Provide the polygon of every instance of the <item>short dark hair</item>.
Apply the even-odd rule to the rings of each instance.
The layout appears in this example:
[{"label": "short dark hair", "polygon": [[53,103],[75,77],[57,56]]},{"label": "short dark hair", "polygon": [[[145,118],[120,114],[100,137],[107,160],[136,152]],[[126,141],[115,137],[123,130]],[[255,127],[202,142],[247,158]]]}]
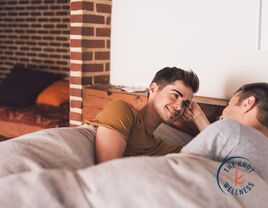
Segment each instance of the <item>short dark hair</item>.
[{"label": "short dark hair", "polygon": [[254,96],[256,100],[256,105],[258,110],[257,115],[257,119],[261,124],[267,128],[268,128],[268,83],[264,83],[258,82],[260,83],[253,83],[244,85],[235,92],[238,94],[239,102],[240,103],[247,98],[251,96]]},{"label": "short dark hair", "polygon": [[198,91],[199,87],[199,79],[196,74],[192,71],[188,71],[175,67],[165,67],[157,72],[154,77],[151,83],[151,84],[154,82],[158,85],[160,90],[162,89],[169,84],[171,84],[176,81],[179,80],[183,81],[184,84],[192,89],[193,93],[195,93]]}]

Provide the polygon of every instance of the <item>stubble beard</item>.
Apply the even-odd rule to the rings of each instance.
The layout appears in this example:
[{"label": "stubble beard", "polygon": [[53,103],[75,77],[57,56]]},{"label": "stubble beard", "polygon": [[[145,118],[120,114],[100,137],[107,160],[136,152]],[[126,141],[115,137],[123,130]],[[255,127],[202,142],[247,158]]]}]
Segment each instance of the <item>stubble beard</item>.
[{"label": "stubble beard", "polygon": [[179,120],[183,114],[183,110],[176,111],[175,109],[176,115],[175,114],[174,116],[172,111],[171,113],[168,106],[165,106],[166,110],[173,116],[171,117],[167,120],[163,120],[165,119],[162,120],[167,124],[170,124],[177,120]]}]

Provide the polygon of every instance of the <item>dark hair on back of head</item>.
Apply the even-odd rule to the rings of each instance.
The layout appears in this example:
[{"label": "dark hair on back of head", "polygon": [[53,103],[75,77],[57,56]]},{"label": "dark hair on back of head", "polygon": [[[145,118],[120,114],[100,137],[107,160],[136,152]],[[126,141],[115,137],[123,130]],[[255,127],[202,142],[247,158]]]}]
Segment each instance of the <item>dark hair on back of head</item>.
[{"label": "dark hair on back of head", "polygon": [[151,83],[155,82],[159,87],[159,89],[163,89],[166,85],[171,84],[176,81],[179,80],[183,81],[184,84],[192,89],[193,93],[195,93],[198,91],[199,87],[199,80],[196,74],[192,71],[186,71],[182,69],[175,67],[165,67],[157,72]]},{"label": "dark hair on back of head", "polygon": [[257,119],[261,124],[267,128],[268,128],[268,83],[264,83],[258,82],[260,83],[255,83],[247,84],[238,89],[236,92],[238,95],[240,103],[247,98],[251,96],[254,96],[256,100],[256,103],[258,111],[257,115]]}]

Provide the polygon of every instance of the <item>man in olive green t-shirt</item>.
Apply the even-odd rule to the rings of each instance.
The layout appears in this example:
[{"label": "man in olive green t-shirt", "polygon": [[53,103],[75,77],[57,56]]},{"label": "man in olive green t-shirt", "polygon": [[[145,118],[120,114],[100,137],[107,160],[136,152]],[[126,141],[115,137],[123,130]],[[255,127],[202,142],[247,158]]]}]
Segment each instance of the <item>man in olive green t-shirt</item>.
[{"label": "man in olive green t-shirt", "polygon": [[93,119],[87,122],[97,127],[96,140],[96,154],[97,162],[102,162],[125,156],[150,155],[164,155],[170,153],[179,152],[182,147],[178,145],[167,143],[161,140],[155,139],[153,135],[154,130],[163,122],[170,123],[177,119],[192,120],[197,126],[200,131],[206,127],[209,123],[205,115],[197,104],[191,101],[194,93],[199,89],[199,80],[195,73],[191,71],[187,71],[174,67],[166,67],[157,72],[149,87],[148,100],[142,110],[138,111],[131,105],[123,101],[116,101],[109,104]]}]

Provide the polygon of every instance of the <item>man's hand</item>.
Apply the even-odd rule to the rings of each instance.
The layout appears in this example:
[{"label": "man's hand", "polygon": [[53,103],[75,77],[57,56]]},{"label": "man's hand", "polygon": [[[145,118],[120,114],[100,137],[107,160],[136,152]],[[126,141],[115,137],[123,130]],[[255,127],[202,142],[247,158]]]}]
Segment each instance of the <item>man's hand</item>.
[{"label": "man's hand", "polygon": [[189,107],[185,107],[183,115],[181,117],[182,120],[189,121],[193,121],[196,125],[198,127],[199,131],[201,131],[207,127],[210,123],[207,118],[206,116],[198,104],[192,101]]},{"label": "man's hand", "polygon": [[127,143],[123,135],[117,131],[104,127],[100,126],[97,128],[96,139],[96,155],[97,163],[99,163],[118,158],[122,157],[124,152],[127,145]]}]

